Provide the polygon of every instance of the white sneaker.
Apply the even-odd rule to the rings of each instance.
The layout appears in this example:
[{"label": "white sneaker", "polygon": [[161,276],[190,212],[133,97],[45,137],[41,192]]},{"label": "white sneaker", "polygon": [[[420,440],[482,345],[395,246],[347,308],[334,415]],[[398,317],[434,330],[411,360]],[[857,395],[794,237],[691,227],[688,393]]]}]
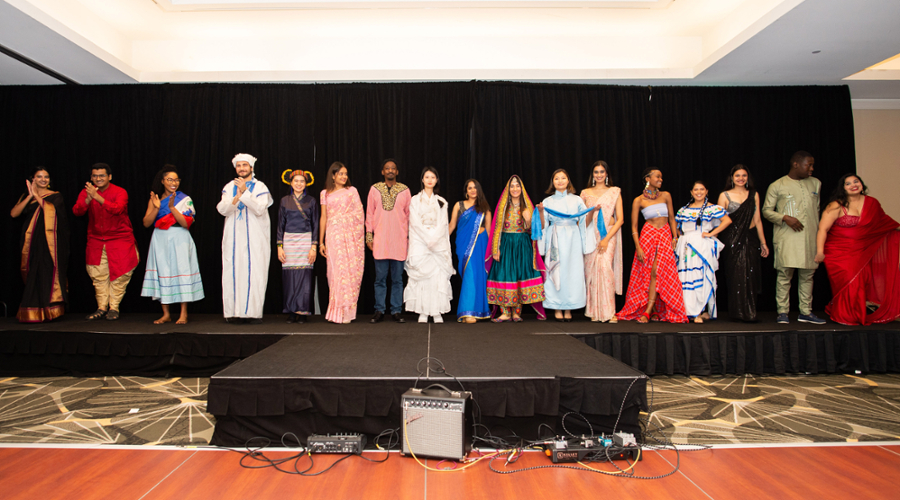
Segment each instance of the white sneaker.
[{"label": "white sneaker", "polygon": [[434,323],[437,324],[443,323],[443,320],[441,315],[434,315],[436,316],[432,316],[433,320]]},{"label": "white sneaker", "polygon": [[428,321],[428,316],[424,314],[420,314],[418,319],[418,323],[427,323]]}]

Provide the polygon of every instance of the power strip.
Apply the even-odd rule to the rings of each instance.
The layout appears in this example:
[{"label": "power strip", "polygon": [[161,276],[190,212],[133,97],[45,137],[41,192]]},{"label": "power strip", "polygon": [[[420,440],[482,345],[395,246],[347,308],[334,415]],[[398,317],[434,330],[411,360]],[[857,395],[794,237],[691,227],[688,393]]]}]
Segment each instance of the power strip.
[{"label": "power strip", "polygon": [[366,437],[360,434],[348,433],[349,434],[325,435],[320,435],[316,434],[310,435],[307,441],[307,448],[310,453],[329,454],[361,454],[366,444]]}]

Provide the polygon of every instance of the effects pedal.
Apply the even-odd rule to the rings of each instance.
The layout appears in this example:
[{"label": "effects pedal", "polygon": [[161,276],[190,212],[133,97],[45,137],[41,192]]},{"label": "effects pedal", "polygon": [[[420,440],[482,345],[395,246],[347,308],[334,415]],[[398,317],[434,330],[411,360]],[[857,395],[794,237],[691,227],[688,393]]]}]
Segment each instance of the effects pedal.
[{"label": "effects pedal", "polygon": [[[587,456],[590,461],[604,461],[608,458],[612,460],[632,460],[639,459],[637,444],[630,433],[611,440],[606,436],[573,438],[558,438],[545,444],[545,454],[550,457],[553,463],[571,463],[583,461]],[[623,446],[620,442],[630,443]],[[626,437],[630,436],[630,440]]]},{"label": "effects pedal", "polygon": [[323,435],[316,434],[310,435],[307,441],[307,448],[310,453],[327,454],[354,454],[358,455],[362,453],[366,443],[366,437],[360,434],[348,433],[349,434]]}]

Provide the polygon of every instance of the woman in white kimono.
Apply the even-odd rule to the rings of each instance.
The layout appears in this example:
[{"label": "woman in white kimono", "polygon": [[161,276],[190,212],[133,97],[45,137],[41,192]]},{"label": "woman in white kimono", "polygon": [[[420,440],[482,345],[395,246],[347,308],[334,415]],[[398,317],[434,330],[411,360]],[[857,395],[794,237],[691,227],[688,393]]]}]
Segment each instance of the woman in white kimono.
[{"label": "woman in white kimono", "polygon": [[696,181],[692,188],[692,202],[679,209],[675,218],[679,234],[676,249],[678,275],[681,282],[686,316],[694,319],[695,324],[717,318],[716,298],[717,282],[715,273],[718,268],[718,258],[725,245],[715,237],[731,224],[731,220],[723,208],[710,202],[707,197],[708,191],[703,181]]},{"label": "woman in white kimono", "polygon": [[421,180],[422,190],[411,199],[409,210],[409,245],[405,267],[408,277],[408,283],[404,293],[405,310],[419,313],[419,323],[427,323],[429,315],[433,318],[434,323],[443,323],[441,314],[449,312],[452,293],[450,278],[456,272],[453,268],[449,231],[448,209],[446,200],[437,194],[439,187],[439,179],[437,171],[432,167],[427,167],[422,171]]},{"label": "woman in white kimono", "polygon": [[540,254],[544,257],[547,273],[544,289],[545,293],[544,307],[556,310],[554,318],[558,321],[572,321],[571,310],[586,307],[586,292],[584,262],[584,255],[589,254],[597,247],[593,232],[586,231],[585,216],[597,207],[587,208],[582,199],[573,193],[577,192],[564,169],[558,169],[553,173],[552,182],[546,193],[553,195],[544,199],[537,207],[540,211],[540,226],[537,226],[537,218],[532,219],[532,238],[538,240]]}]

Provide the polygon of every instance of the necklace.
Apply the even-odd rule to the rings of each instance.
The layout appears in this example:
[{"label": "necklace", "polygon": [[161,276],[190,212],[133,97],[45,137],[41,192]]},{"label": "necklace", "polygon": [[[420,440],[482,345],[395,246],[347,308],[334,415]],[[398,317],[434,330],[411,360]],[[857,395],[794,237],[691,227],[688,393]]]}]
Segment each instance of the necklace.
[{"label": "necklace", "polygon": [[644,189],[642,194],[646,199],[653,200],[657,199],[659,195],[659,190],[656,190]]}]

